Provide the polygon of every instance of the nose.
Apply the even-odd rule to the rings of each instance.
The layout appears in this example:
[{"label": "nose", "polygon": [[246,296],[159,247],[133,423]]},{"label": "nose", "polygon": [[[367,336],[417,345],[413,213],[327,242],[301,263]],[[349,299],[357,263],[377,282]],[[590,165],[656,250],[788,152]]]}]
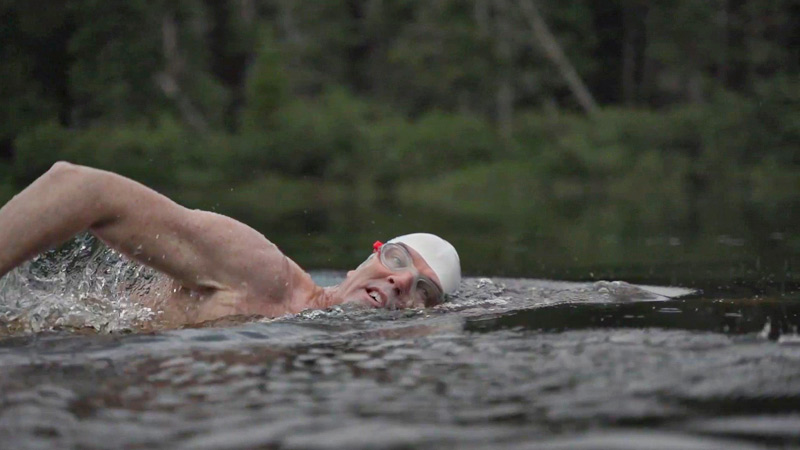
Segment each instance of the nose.
[{"label": "nose", "polygon": [[410,289],[415,277],[411,271],[405,270],[400,272],[396,272],[389,276],[388,279],[389,283],[393,285],[393,289],[395,294],[399,296],[405,293],[409,293]]}]

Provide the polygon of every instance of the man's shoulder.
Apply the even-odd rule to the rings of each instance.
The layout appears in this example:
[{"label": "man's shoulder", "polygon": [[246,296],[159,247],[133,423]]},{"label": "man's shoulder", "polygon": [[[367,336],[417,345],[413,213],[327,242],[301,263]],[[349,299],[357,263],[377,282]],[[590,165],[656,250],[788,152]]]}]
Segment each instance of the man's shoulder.
[{"label": "man's shoulder", "polygon": [[274,260],[270,259],[267,263],[253,266],[242,286],[247,299],[247,312],[273,316],[296,312],[311,307],[309,300],[314,297],[314,292],[318,287],[307,272],[296,263],[278,250],[279,256]]},{"label": "man's shoulder", "polygon": [[313,282],[308,274],[294,261],[282,252],[277,245],[263,237],[259,240],[252,240],[250,246],[239,250],[238,262],[234,266],[235,270],[241,271],[238,277],[242,280],[243,285],[247,290],[260,295],[266,295],[277,300],[285,299],[290,292]]}]

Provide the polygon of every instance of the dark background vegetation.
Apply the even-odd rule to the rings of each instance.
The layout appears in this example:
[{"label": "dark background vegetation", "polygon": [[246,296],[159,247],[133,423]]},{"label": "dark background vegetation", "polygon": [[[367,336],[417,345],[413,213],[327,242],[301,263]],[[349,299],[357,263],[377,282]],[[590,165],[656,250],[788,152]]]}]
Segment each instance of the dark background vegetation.
[{"label": "dark background vegetation", "polygon": [[800,177],[800,4],[792,0],[610,0],[601,2],[510,0],[394,0],[302,1],[290,0],[60,1],[0,0],[0,200],[5,201],[60,159],[127,174],[188,206],[226,213],[256,227],[306,268],[344,269],[356,265],[369,251],[373,240],[422,229],[439,233],[459,247],[466,274],[585,279],[607,278],[713,287],[741,283],[783,289],[798,281]]}]

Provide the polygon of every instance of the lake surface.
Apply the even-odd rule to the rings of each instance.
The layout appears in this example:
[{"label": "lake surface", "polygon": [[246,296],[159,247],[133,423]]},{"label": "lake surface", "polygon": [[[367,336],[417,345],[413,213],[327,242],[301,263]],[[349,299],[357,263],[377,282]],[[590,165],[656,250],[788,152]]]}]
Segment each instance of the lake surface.
[{"label": "lake surface", "polygon": [[[5,280],[1,290],[5,331],[0,343],[0,442],[9,448],[319,449],[362,448],[706,449],[800,448],[800,295],[792,291],[775,294],[718,290],[712,293],[676,288],[640,287],[623,282],[562,282],[528,279],[470,277],[449,303],[427,310],[377,311],[335,308],[269,320],[233,318],[196,328],[141,332],[132,325],[143,312],[129,306],[118,289],[153,276],[84,239],[66,249],[39,259]],[[314,272],[321,284],[336,283],[342,272]]]}]

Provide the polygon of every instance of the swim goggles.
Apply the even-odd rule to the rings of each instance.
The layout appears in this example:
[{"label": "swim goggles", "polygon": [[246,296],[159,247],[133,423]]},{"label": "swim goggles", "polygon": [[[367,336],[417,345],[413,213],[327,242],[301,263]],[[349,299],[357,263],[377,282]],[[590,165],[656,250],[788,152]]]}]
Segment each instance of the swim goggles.
[{"label": "swim goggles", "polygon": [[413,273],[415,277],[412,286],[411,293],[412,297],[420,302],[426,307],[431,307],[439,304],[444,301],[444,295],[442,291],[435,282],[428,277],[420,273],[413,264],[413,259],[409,251],[403,244],[393,243],[382,244],[377,241],[373,246],[374,252],[378,253],[381,263],[387,268],[395,272],[405,271],[409,271]]}]

